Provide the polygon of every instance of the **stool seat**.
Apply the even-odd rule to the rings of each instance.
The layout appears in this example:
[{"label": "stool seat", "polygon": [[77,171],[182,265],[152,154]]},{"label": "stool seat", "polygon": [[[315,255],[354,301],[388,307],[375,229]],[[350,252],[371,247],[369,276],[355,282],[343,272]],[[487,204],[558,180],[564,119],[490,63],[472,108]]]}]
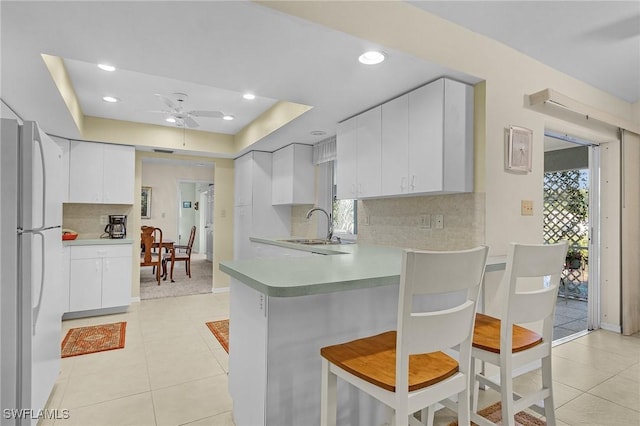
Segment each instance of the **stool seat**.
[{"label": "stool seat", "polygon": [[[481,313],[477,313],[476,316],[472,346],[487,351],[500,354],[500,338],[501,320]],[[514,353],[526,350],[542,343],[543,339],[541,335],[526,328],[517,325],[513,325],[512,340],[513,338],[512,351]]]},{"label": "stool seat", "polygon": [[[321,355],[331,363],[368,382],[391,392],[395,392],[396,354],[396,331],[390,331],[381,334],[322,348]],[[409,355],[409,388],[410,392],[430,386],[452,376],[458,372],[458,362],[444,353],[439,351],[425,354]]]}]

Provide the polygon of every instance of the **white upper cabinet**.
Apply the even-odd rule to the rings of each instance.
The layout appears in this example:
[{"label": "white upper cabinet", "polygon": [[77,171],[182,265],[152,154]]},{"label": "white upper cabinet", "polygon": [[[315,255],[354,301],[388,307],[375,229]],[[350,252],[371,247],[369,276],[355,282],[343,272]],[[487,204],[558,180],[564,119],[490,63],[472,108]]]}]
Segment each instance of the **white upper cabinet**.
[{"label": "white upper cabinet", "polygon": [[114,204],[134,204],[134,198],[135,160],[135,151],[133,147],[129,146],[105,144],[103,147],[104,166],[103,173],[104,184],[103,189],[103,203]]},{"label": "white upper cabinet", "polygon": [[[378,138],[371,129],[375,128],[372,112],[375,108],[339,124],[337,146],[338,188],[338,198],[363,198],[467,192],[473,191],[473,88],[465,84],[442,78],[383,104],[379,109],[381,125]],[[360,140],[360,134],[365,134],[366,146]],[[350,176],[350,180],[341,180],[341,176]],[[354,162],[355,157],[356,171],[352,171]],[[346,145],[357,145],[356,149]]]},{"label": "white upper cabinet", "polygon": [[338,124],[337,145],[337,198],[342,199],[368,198],[378,196],[381,190],[381,178],[380,171],[382,159],[381,154],[381,107],[379,106]]},{"label": "white upper cabinet", "polygon": [[69,155],[69,202],[76,203],[132,204],[134,199],[135,149],[130,146],[105,144],[76,141],[71,141]]},{"label": "white upper cabinet", "polygon": [[357,192],[358,198],[363,198],[379,196],[381,189],[381,177],[380,173],[381,165],[381,107],[379,106],[360,114],[357,118],[357,163],[356,167],[357,175]]},{"label": "white upper cabinet", "polygon": [[356,190],[357,180],[356,164],[357,158],[357,117],[353,117],[338,124],[337,131],[336,154],[337,158],[336,185],[337,199],[353,199],[357,198]]},{"label": "white upper cabinet", "polygon": [[234,178],[235,184],[234,206],[250,205],[252,202],[252,163],[253,159],[252,154],[246,154],[234,160]]},{"label": "white upper cabinet", "polygon": [[404,95],[382,105],[382,143],[381,150],[384,161],[381,168],[381,195],[386,196],[408,193],[409,130],[408,126],[409,120],[409,95]]},{"label": "white upper cabinet", "polygon": [[313,147],[308,145],[292,144],[274,152],[272,159],[272,205],[279,205],[315,204],[314,183]]},{"label": "white upper cabinet", "polygon": [[69,202],[69,167],[70,161],[69,157],[70,149],[70,142],[69,140],[53,136],[51,137],[62,150],[63,154],[63,164],[62,168],[63,174],[60,178],[63,189],[63,202]]}]

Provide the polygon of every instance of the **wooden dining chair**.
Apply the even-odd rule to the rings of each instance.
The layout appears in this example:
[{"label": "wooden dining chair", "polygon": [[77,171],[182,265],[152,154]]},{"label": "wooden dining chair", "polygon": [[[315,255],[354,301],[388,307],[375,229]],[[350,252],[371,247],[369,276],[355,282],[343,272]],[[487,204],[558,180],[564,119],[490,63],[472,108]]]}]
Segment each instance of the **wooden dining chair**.
[{"label": "wooden dining chair", "polygon": [[[417,423],[414,413],[422,411],[423,420],[433,421],[432,409],[426,410],[438,402],[453,396],[459,399],[458,420],[460,425],[469,425],[469,396],[471,343],[478,296],[484,273],[488,247],[479,247],[469,250],[444,252],[404,250],[399,291],[397,330],[340,344],[322,348],[321,425],[335,425],[337,412],[337,381],[338,377],[377,399],[394,411],[391,424],[398,426]],[[456,360],[452,350],[457,351]]]},{"label": "wooden dining chair", "polygon": [[[500,368],[500,378],[499,382],[481,373],[475,374],[473,361],[472,364],[472,421],[480,425],[495,425],[477,414],[477,397],[479,384],[490,387],[501,393],[502,425],[515,425],[515,414],[529,407],[533,410],[545,416],[547,425],[556,425],[552,386],[551,353],[555,308],[560,280],[567,249],[567,242],[561,242],[556,244],[538,245],[511,244],[507,259],[507,265],[500,288],[502,303],[501,319],[477,313],[472,348],[472,359],[492,364]],[[513,393],[513,378],[525,372],[522,367],[535,362],[542,362],[542,387],[525,396]],[[542,335],[518,324],[530,323],[542,321]],[[543,400],[544,408],[535,404]],[[521,289],[518,285],[527,287]]]},{"label": "wooden dining chair", "polygon": [[196,226],[192,226],[187,245],[175,245],[171,253],[165,253],[163,259],[164,267],[166,268],[166,263],[171,262],[170,276],[171,282],[174,282],[173,275],[174,266],[175,262],[185,261],[186,274],[191,279],[191,255],[196,233]]},{"label": "wooden dining chair", "polygon": [[[160,286],[160,279],[162,275],[161,269],[162,265],[162,256],[161,252],[162,242],[162,229],[149,226],[141,226],[141,240],[142,250],[140,258],[140,266],[150,266],[154,267],[158,284]],[[161,249],[156,252],[153,248],[155,242]]]}]

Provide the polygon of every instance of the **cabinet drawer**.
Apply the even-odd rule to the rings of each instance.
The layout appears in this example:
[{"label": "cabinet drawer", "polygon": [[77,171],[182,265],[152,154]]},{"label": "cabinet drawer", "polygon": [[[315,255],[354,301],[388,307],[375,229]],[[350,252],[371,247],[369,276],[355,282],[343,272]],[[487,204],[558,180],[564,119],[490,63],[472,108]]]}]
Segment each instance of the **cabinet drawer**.
[{"label": "cabinet drawer", "polygon": [[99,245],[77,246],[70,246],[70,257],[72,260],[77,259],[103,258],[118,257],[132,257],[132,246],[129,244],[123,244],[119,245]]}]

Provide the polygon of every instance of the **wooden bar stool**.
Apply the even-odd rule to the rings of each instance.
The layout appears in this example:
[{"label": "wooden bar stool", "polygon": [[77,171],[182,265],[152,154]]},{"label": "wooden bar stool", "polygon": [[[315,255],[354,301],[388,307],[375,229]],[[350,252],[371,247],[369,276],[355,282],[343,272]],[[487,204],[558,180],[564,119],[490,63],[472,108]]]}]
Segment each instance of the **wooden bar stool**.
[{"label": "wooden bar stool", "polygon": [[[473,361],[471,365],[474,381],[472,392],[472,420],[479,425],[495,425],[477,414],[477,398],[479,382],[501,392],[502,425],[515,425],[515,414],[529,407],[546,417],[547,425],[555,425],[555,414],[553,398],[551,362],[551,350],[555,307],[567,246],[566,241],[555,244],[545,245],[532,245],[510,244],[505,273],[500,287],[503,299],[502,320],[482,314],[477,314],[475,324],[472,351],[472,358],[498,366],[500,370],[500,383],[494,381],[482,374],[475,374]],[[526,396],[513,394],[513,380],[517,369],[538,360],[542,362],[542,388]],[[542,335],[516,324],[530,323],[543,320]],[[518,279],[526,279],[527,290],[517,289]],[[535,405],[539,400],[544,400],[544,408]]]},{"label": "wooden bar stool", "polygon": [[[433,420],[432,411],[427,413],[426,408],[451,396],[457,396],[462,402],[458,411],[459,425],[469,425],[469,396],[471,339],[479,290],[483,277],[488,248],[480,247],[468,250],[449,252],[404,251],[399,293],[397,330],[321,349],[322,369],[321,425],[335,425],[337,412],[337,376],[377,399],[394,411],[393,424],[398,426],[418,422],[412,414],[423,409],[423,419]],[[428,309],[420,308],[420,298],[439,300],[438,306],[432,306]],[[452,355],[452,347],[459,351],[456,360]]]}]

